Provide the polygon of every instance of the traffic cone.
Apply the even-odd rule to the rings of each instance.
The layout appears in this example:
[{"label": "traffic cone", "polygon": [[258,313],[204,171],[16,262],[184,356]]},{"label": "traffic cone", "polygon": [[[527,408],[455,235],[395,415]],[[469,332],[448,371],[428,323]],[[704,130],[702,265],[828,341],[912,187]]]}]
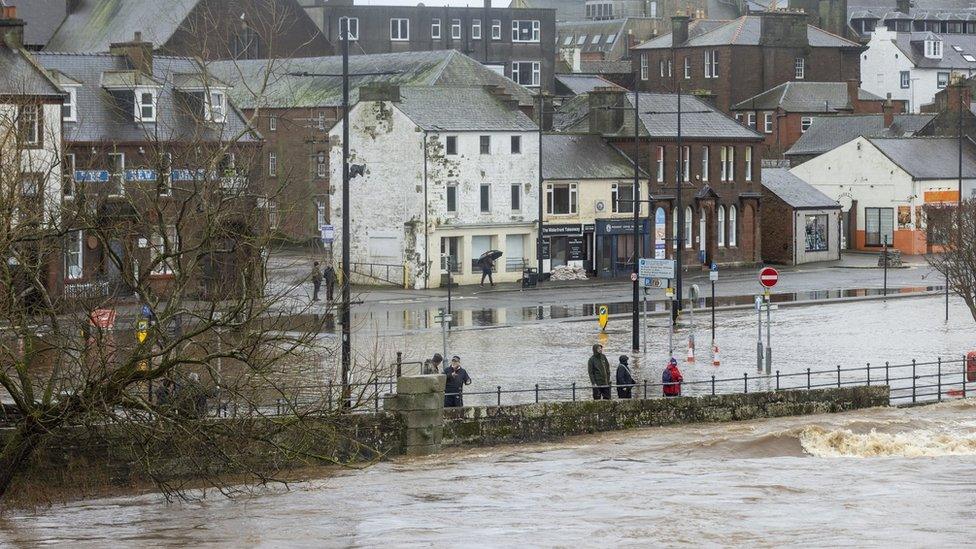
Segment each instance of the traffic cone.
[{"label": "traffic cone", "polygon": [[721,362],[720,359],[720,355],[719,348],[716,343],[713,342],[712,355],[713,353],[712,364],[714,366],[720,366]]},{"label": "traffic cone", "polygon": [[696,362],[695,357],[695,346],[694,335],[690,336],[689,335],[688,346],[687,359],[687,363],[692,364]]}]

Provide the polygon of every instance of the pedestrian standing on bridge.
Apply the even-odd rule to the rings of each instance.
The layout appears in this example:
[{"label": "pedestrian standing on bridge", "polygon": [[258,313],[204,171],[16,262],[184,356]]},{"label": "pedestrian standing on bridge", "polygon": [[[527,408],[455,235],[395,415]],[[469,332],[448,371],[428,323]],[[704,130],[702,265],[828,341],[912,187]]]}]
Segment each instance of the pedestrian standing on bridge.
[{"label": "pedestrian standing on bridge", "polygon": [[439,353],[435,353],[432,358],[425,361],[423,365],[423,375],[438,374],[442,373],[443,356]]},{"label": "pedestrian standing on bridge", "polygon": [[467,372],[461,366],[461,361],[460,357],[455,355],[452,358],[450,365],[443,371],[446,376],[445,397],[445,407],[463,407],[463,385],[470,385],[472,381]]},{"label": "pedestrian standing on bridge", "polygon": [[337,275],[330,260],[324,271],[324,277],[326,285],[327,297],[327,302],[331,303],[333,300],[335,287],[337,280]]},{"label": "pedestrian standing on bridge", "polygon": [[610,369],[608,361],[606,357],[603,353],[603,345],[596,344],[592,346],[593,353],[588,362],[588,373],[593,392],[593,400],[600,400],[602,399],[611,400],[610,375]]},{"label": "pedestrian standing on bridge", "polygon": [[676,397],[681,396],[681,384],[683,381],[683,376],[678,368],[676,359],[671,358],[667,367],[664,371],[662,375],[663,393],[665,397]]},{"label": "pedestrian standing on bridge", "polygon": [[313,296],[312,301],[315,302],[319,301],[319,293],[323,279],[323,275],[320,267],[320,263],[317,261],[313,263],[313,268],[310,276],[313,284]]},{"label": "pedestrian standing on bridge", "polygon": [[623,399],[628,399],[632,398],[632,390],[636,383],[628,364],[630,358],[626,355],[619,356],[619,364],[616,371],[616,381],[618,398]]}]

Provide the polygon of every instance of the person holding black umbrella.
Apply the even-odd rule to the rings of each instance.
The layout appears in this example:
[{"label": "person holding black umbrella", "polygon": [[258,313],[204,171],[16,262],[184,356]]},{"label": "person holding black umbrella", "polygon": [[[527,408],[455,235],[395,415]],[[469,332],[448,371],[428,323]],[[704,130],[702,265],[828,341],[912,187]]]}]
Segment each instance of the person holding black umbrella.
[{"label": "person holding black umbrella", "polygon": [[482,254],[479,260],[479,263],[482,269],[482,276],[480,284],[483,288],[485,279],[486,277],[489,281],[491,286],[495,286],[492,275],[494,267],[494,261],[503,255],[499,250],[491,250]]}]

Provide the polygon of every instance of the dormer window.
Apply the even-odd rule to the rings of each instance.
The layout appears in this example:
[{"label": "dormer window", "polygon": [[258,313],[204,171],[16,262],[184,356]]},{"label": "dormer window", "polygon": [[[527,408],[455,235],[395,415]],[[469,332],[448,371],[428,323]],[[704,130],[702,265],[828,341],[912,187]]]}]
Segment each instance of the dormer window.
[{"label": "dormer window", "polygon": [[77,92],[78,88],[74,86],[63,86],[66,93],[61,109],[62,115],[62,120],[66,122],[77,122]]},{"label": "dormer window", "polygon": [[924,43],[925,55],[926,58],[935,59],[941,59],[943,56],[942,47],[943,49],[943,44],[941,40],[931,39],[926,39]]},{"label": "dormer window", "polygon": [[206,119],[208,122],[221,123],[225,122],[227,106],[226,95],[223,91],[212,91],[209,92],[209,99],[206,104]]},{"label": "dormer window", "polygon": [[138,88],[135,91],[135,122],[155,122],[157,115],[157,94],[155,90]]}]

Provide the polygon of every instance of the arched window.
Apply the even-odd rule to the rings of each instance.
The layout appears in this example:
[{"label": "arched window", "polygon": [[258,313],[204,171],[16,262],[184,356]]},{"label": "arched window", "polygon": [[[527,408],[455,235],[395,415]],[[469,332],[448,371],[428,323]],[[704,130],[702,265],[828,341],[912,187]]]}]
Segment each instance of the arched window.
[{"label": "arched window", "polygon": [[728,216],[728,245],[733,247],[737,245],[737,211],[735,206],[730,206]]},{"label": "arched window", "polygon": [[718,237],[717,246],[724,246],[726,238],[726,227],[725,223],[726,219],[726,210],[725,206],[719,206],[717,214],[718,230]]},{"label": "arched window", "polygon": [[691,206],[685,208],[684,227],[684,236],[683,234],[685,248],[691,248],[693,243],[693,210]]},{"label": "arched window", "polygon": [[678,211],[675,207],[672,211],[672,246],[677,249],[678,227]]}]

